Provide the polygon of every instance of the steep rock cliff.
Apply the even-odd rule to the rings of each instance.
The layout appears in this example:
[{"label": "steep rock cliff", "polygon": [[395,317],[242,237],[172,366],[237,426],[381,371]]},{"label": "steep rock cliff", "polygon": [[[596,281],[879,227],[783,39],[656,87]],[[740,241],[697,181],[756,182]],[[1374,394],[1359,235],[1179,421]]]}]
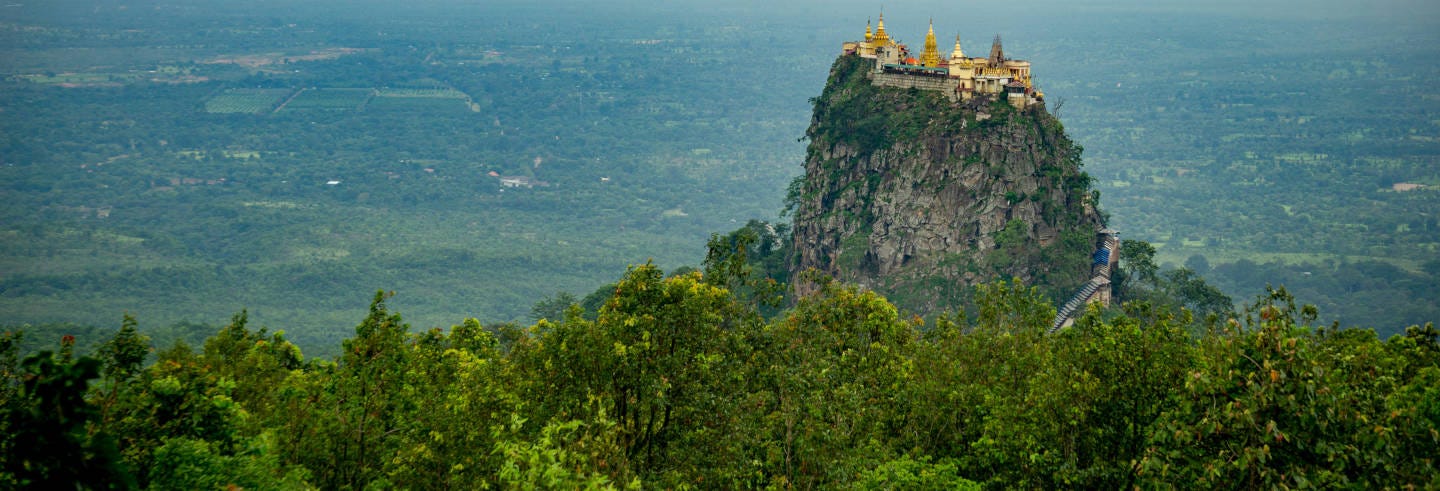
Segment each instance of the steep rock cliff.
[{"label": "steep rock cliff", "polygon": [[[794,271],[811,269],[885,293],[900,305],[923,313],[953,307],[971,285],[994,279],[1013,277],[1051,289],[1068,289],[1085,281],[1095,234],[1103,219],[1093,205],[1099,194],[1090,191],[1090,178],[1080,170],[1080,148],[1065,136],[1062,124],[1040,105],[1018,110],[1002,102],[981,99],[952,103],[939,92],[874,87],[866,76],[874,61],[846,55],[836,60],[822,95],[815,100],[804,176],[791,185],[788,206],[793,208]],[[797,280],[798,293],[804,294],[814,285]]]}]

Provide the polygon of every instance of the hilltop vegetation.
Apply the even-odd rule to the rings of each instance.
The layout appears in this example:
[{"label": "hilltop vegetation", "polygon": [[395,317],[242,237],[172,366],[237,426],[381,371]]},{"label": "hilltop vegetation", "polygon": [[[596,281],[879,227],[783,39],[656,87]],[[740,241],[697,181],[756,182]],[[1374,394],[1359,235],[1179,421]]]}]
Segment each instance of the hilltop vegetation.
[{"label": "hilltop vegetation", "polygon": [[525,328],[467,320],[448,329],[412,329],[379,293],[334,360],[305,356],[280,333],[252,328],[243,312],[198,346],[153,347],[130,319],[88,359],[67,343],[19,362],[13,332],[0,337],[1,485],[62,488],[76,481],[109,488],[449,488],[921,488],[1423,487],[1440,485],[1434,469],[1440,450],[1440,333],[1428,325],[1382,341],[1371,331],[1315,327],[1316,309],[1297,305],[1284,290],[1269,291],[1239,315],[1198,321],[1165,303],[1131,302],[1123,313],[1093,310],[1060,335],[1043,334],[1055,310],[1036,289],[1002,282],[979,287],[973,319],[945,316],[930,324],[907,318],[877,294],[832,282],[771,321],[757,314],[764,295],[735,295],[725,284],[755,293],[769,282],[746,265],[751,259],[719,248],[704,270],[666,276],[650,263],[629,269],[596,313],[572,305],[561,319],[544,319]]}]

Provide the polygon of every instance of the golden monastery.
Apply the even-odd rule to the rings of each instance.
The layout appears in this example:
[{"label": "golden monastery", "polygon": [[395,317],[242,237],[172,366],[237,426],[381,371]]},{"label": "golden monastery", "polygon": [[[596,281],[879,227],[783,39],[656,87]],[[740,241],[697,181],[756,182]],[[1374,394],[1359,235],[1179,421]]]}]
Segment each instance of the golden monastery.
[{"label": "golden monastery", "polygon": [[1032,83],[1029,61],[1005,58],[999,35],[995,37],[989,57],[967,57],[963,52],[958,34],[953,49],[948,58],[942,56],[938,49],[932,21],[919,57],[913,57],[908,46],[899,43],[886,32],[882,12],[877,26],[872,30],[868,21],[863,41],[846,41],[843,46],[844,53],[875,60],[875,68],[869,75],[875,85],[942,91],[953,100],[969,100],[978,96],[1003,97],[1015,107],[1023,108],[1043,102],[1044,96]]}]

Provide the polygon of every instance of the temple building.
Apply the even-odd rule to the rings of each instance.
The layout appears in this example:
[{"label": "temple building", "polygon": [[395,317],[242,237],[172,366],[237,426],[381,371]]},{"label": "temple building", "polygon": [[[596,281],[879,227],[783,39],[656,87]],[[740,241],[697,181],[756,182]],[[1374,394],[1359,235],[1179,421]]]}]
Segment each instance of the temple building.
[{"label": "temple building", "polygon": [[908,46],[893,39],[886,31],[882,13],[873,32],[868,22],[863,40],[845,42],[842,47],[845,54],[874,60],[875,68],[869,75],[875,85],[941,91],[953,100],[968,100],[978,97],[1003,97],[1015,107],[1023,108],[1043,102],[1045,96],[1033,85],[1029,61],[1006,58],[1000,36],[995,37],[988,57],[968,57],[963,53],[959,35],[948,58],[942,56],[938,49],[932,21],[919,57],[913,57]]}]

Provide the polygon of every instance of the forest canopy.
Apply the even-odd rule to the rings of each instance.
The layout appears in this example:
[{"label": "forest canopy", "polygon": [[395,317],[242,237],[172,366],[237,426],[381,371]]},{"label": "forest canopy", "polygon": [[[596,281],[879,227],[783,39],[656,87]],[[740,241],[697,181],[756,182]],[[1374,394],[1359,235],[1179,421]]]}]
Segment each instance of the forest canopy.
[{"label": "forest canopy", "polygon": [[466,320],[447,329],[412,330],[379,291],[335,359],[308,358],[281,333],[252,328],[244,311],[198,345],[153,346],[132,318],[91,353],[78,353],[70,336],[48,351],[21,357],[15,331],[0,337],[1,484],[13,488],[79,484],[95,488],[467,488],[923,488],[1420,487],[1440,485],[1434,466],[1440,445],[1440,334],[1431,324],[1382,340],[1373,331],[1317,326],[1315,307],[1298,305],[1284,289],[1270,290],[1242,310],[1198,319],[1156,291],[1119,309],[1092,308],[1071,328],[1045,335],[1055,309],[1036,289],[1001,281],[977,288],[974,311],[929,320],[903,317],[883,296],[834,281],[768,319],[758,311],[769,278],[713,248],[707,269],[665,275],[652,264],[635,265],[615,284],[596,313],[572,303],[560,317],[523,326]]}]

